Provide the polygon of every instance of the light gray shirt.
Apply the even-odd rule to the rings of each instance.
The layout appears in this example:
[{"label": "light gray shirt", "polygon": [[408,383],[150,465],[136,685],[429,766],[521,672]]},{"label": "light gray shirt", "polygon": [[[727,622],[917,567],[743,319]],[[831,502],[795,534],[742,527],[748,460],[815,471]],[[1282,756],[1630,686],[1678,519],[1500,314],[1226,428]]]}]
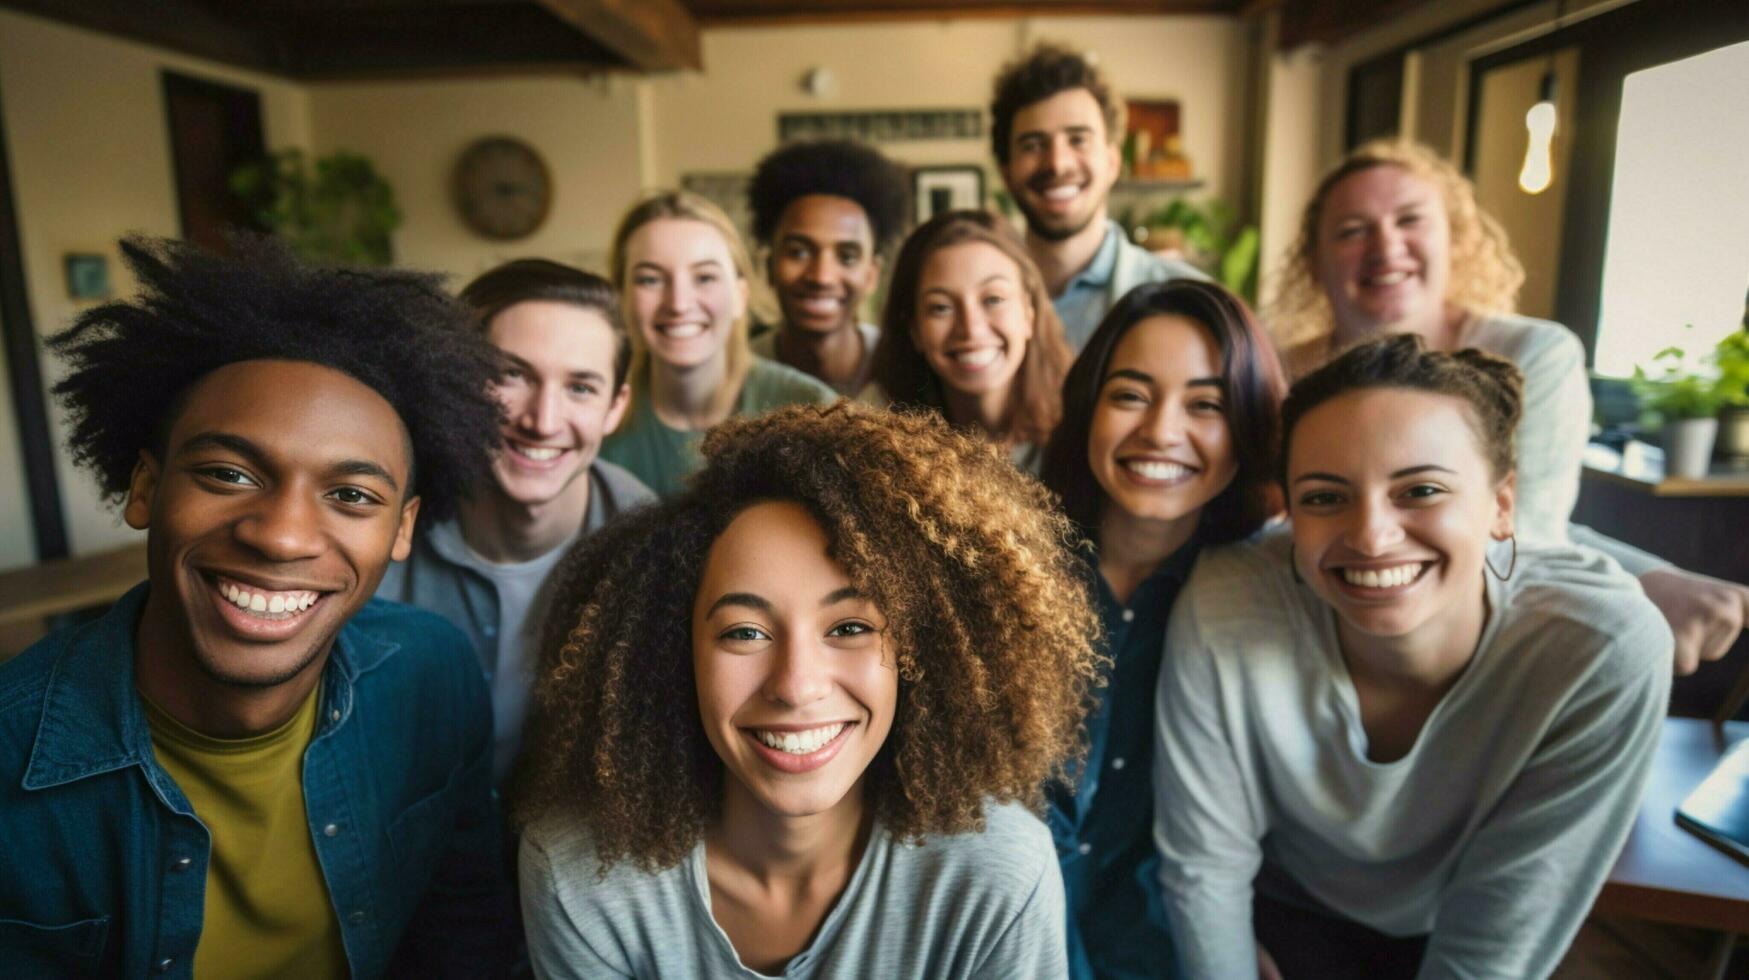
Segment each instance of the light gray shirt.
[{"label": "light gray shirt", "polygon": [[1336,639],[1334,612],[1292,576],[1283,533],[1262,541],[1206,551],[1173,610],[1157,693],[1156,834],[1170,919],[1188,978],[1255,978],[1252,883],[1265,861],[1318,904],[1392,936],[1431,934],[1420,978],[1537,978],[1552,972],[1590,908],[1634,820],[1667,704],[1673,640],[1661,615],[1613,560],[1587,549],[1521,547],[1516,571],[1506,583],[1486,574],[1490,615],[1471,663],[1433,711],[1406,756],[1386,764],[1369,760],[1358,698]]},{"label": "light gray shirt", "polygon": [[1469,317],[1457,346],[1477,348],[1512,360],[1524,375],[1523,412],[1517,436],[1515,526],[1522,542],[1577,543],[1604,551],[1636,577],[1670,563],[1580,525],[1568,524],[1580,491],[1584,450],[1589,440],[1593,406],[1585,363],[1585,351],[1575,335],[1558,323],[1510,314]]},{"label": "light gray shirt", "polygon": [[1053,302],[1070,347],[1078,355],[1113,304],[1134,287],[1143,283],[1182,279],[1208,280],[1208,275],[1187,262],[1164,258],[1134,244],[1116,221],[1108,219],[1106,234],[1099,249],[1087,266],[1068,282]]},{"label": "light gray shirt", "polygon": [[[900,843],[877,823],[850,882],[809,943],[778,975],[787,978],[898,978],[1026,980],[1067,976],[1064,893],[1053,844],[1044,823],[1017,804],[987,806],[985,832],[931,837],[917,845]],[[712,916],[703,841],[678,865],[651,874],[623,861],[599,878],[597,856],[585,830],[554,817],[533,826],[523,837],[520,856],[521,894],[531,961],[538,977],[753,978],[765,976],[746,967]]]}]

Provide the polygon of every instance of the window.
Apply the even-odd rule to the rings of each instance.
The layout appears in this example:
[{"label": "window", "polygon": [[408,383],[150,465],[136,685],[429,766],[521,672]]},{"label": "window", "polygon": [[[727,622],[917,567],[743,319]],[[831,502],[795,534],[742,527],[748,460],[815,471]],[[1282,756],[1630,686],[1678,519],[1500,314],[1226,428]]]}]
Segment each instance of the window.
[{"label": "window", "polygon": [[1749,41],[1628,74],[1623,83],[1601,290],[1595,362],[1596,373],[1622,377],[1669,345],[1709,346],[1742,324],[1749,271],[1749,100],[1741,97],[1743,81],[1749,74]]}]

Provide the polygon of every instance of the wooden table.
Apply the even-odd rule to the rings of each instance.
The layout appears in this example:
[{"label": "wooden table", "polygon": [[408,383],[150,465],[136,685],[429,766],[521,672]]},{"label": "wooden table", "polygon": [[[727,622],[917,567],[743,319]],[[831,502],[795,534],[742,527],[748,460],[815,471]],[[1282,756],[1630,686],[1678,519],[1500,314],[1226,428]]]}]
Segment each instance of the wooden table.
[{"label": "wooden table", "polygon": [[1721,976],[1737,934],[1749,933],[1749,867],[1680,827],[1674,820],[1675,809],[1700,784],[1729,749],[1749,737],[1749,722],[1728,722],[1721,742],[1709,720],[1672,717],[1666,718],[1644,801],[1628,840],[1597,901],[1593,911],[1719,931],[1723,935],[1714,956],[1713,976]]},{"label": "wooden table", "polygon": [[[43,623],[49,616],[109,604],[147,577],[146,545],[143,541],[136,545],[71,559],[52,561],[0,574],[0,634],[6,646],[20,648],[43,634]],[[0,649],[0,659],[8,651]]]}]

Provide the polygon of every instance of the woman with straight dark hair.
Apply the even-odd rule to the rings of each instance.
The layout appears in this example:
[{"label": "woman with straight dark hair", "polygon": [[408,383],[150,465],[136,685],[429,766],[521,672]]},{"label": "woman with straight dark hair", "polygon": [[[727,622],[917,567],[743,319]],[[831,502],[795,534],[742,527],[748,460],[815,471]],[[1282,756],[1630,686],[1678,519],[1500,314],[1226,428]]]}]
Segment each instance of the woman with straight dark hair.
[{"label": "woman with straight dark hair", "polygon": [[911,233],[896,259],[872,370],[873,381],[860,398],[871,403],[933,408],[955,425],[973,427],[1009,451],[1017,465],[1036,472],[1040,453],[1061,415],[1059,387],[1073,357],[1041,276],[1017,234],[1003,219],[982,211],[958,210],[940,213]]},{"label": "woman with straight dark hair", "polygon": [[1171,937],[1160,892],[1157,854],[1152,840],[1154,700],[1169,610],[1202,549],[1250,537],[1278,508],[1274,472],[1280,405],[1285,385],[1274,349],[1243,302],[1217,285],[1190,280],[1138,285],[1110,310],[1068,375],[1063,392],[1064,416],[1045,454],[1042,478],[1092,545],[1085,570],[1099,605],[1110,660],[1099,704],[1087,723],[1090,753],[1074,781],[1051,786],[1049,816],[1067,891],[1070,970],[1073,977],[1155,975],[1171,968]]}]

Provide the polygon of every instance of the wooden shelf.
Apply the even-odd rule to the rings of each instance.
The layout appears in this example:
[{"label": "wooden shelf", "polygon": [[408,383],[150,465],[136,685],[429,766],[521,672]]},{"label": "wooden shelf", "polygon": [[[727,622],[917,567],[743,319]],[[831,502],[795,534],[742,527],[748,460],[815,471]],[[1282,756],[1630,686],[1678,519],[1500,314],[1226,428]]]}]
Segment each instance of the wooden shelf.
[{"label": "wooden shelf", "polygon": [[1708,475],[1699,479],[1665,477],[1662,453],[1657,448],[1642,443],[1630,442],[1627,451],[1620,453],[1595,443],[1588,448],[1584,460],[1584,475],[1659,497],[1749,497],[1749,469],[1732,468],[1716,463]]},{"label": "wooden shelf", "polygon": [[1122,178],[1115,182],[1112,189],[1114,193],[1152,193],[1199,190],[1206,185],[1206,181],[1200,178],[1180,179],[1135,178]]}]

